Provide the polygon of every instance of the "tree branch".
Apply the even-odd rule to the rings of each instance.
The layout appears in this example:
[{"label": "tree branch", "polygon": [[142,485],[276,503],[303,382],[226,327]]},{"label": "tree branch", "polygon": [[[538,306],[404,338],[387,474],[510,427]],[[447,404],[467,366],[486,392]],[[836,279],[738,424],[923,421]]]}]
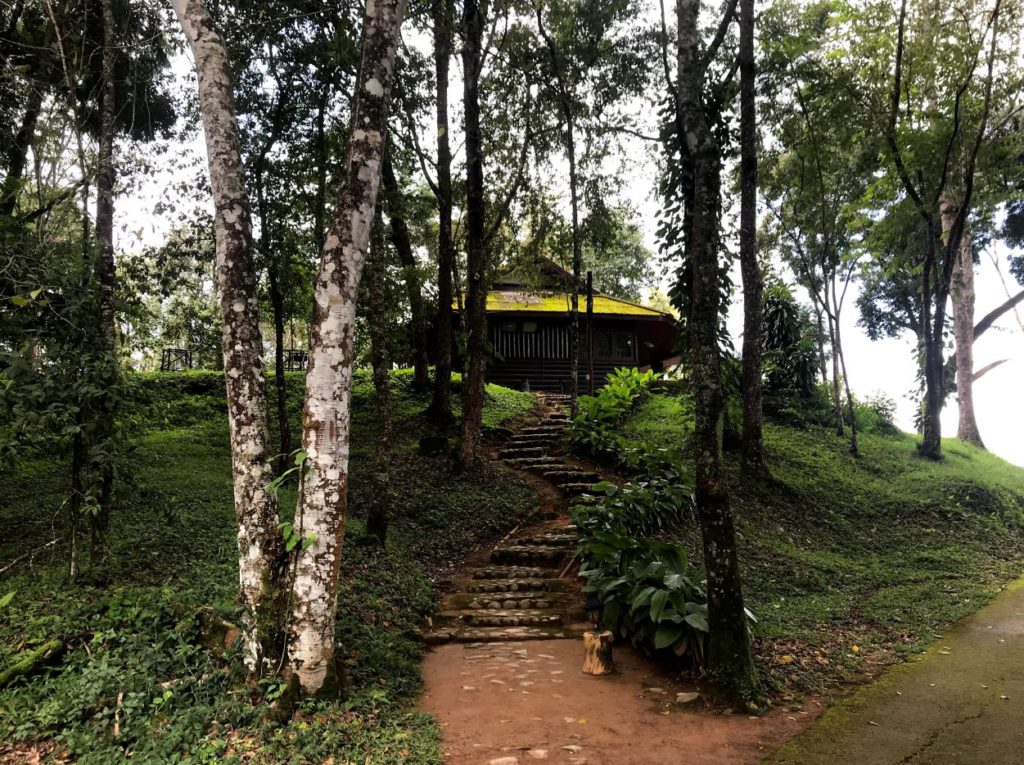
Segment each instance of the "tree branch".
[{"label": "tree branch", "polygon": [[980,321],[975,324],[973,337],[975,341],[986,331],[1003,315],[1011,310],[1017,305],[1024,302],[1024,290],[1022,290],[1002,304],[985,315]]}]

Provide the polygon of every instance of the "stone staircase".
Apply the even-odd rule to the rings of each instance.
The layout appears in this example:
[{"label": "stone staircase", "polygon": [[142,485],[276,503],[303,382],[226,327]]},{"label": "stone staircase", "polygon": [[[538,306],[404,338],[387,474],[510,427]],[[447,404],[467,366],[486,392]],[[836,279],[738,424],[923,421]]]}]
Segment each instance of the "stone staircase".
[{"label": "stone staircase", "polygon": [[497,453],[498,458],[543,480],[552,498],[532,521],[514,530],[493,549],[478,554],[454,580],[449,593],[445,595],[425,639],[427,643],[511,641],[577,637],[589,626],[575,580],[567,575],[571,567],[573,548],[576,540],[575,529],[566,514],[567,499],[579,500],[601,476],[566,460],[559,443],[571,420],[566,412],[569,396],[543,393],[538,395],[542,414],[536,424],[520,429]]}]

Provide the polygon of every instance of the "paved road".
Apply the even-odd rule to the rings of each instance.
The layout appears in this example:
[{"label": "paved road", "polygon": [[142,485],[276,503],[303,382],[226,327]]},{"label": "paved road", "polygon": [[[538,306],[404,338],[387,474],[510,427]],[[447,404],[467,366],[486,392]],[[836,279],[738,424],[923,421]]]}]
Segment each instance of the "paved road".
[{"label": "paved road", "polygon": [[873,684],[864,687],[828,711],[816,724],[764,761],[773,765],[926,765],[1024,765],[1024,579],[1020,579],[983,610],[947,631],[920,659],[892,668]]}]

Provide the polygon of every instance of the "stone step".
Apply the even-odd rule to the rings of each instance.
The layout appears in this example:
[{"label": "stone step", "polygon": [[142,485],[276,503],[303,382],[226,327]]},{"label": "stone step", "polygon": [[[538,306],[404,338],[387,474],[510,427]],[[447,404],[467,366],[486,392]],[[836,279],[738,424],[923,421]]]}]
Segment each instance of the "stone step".
[{"label": "stone step", "polygon": [[565,533],[550,532],[526,536],[516,537],[512,542],[517,545],[524,546],[530,545],[554,547],[569,547],[577,541],[577,535],[572,533]]},{"label": "stone step", "polygon": [[542,441],[546,443],[552,443],[558,440],[558,433],[554,431],[538,433],[517,433],[512,436],[508,443],[520,443],[526,441]]},{"label": "stone step", "polygon": [[549,434],[558,435],[564,432],[566,425],[561,422],[543,425],[529,426],[523,428],[518,432],[521,434]]},{"label": "stone step", "polygon": [[559,462],[548,456],[546,461],[523,465],[519,466],[534,474],[543,476],[546,471],[564,469],[565,467],[564,463]]},{"label": "stone step", "polygon": [[567,468],[556,469],[543,471],[541,474],[546,478],[557,483],[594,483],[600,480],[600,476],[595,472],[576,469],[565,467]]},{"label": "stone step", "polygon": [[557,442],[553,439],[544,437],[532,437],[534,436],[522,437],[517,436],[506,443],[505,448],[520,448],[541,447],[549,450]]},{"label": "stone step", "polygon": [[520,467],[527,468],[546,465],[558,465],[562,464],[558,459],[547,455],[536,457],[516,457],[505,460],[508,464]]},{"label": "stone step", "polygon": [[503,458],[538,457],[545,455],[549,447],[533,446],[534,447],[506,447],[501,450],[500,455]]},{"label": "stone step", "polygon": [[567,581],[559,579],[525,578],[521,579],[496,579],[474,580],[466,584],[464,588],[467,593],[485,597],[492,594],[512,593],[514,597],[518,592],[545,592],[552,593],[565,591],[568,587]]},{"label": "stone step", "polygon": [[512,544],[493,549],[491,555],[491,561],[500,564],[544,563],[556,565],[565,558],[567,550],[563,547]]},{"label": "stone step", "polygon": [[579,634],[575,631],[561,627],[531,627],[527,626],[511,627],[478,627],[463,626],[455,628],[439,628],[426,633],[423,640],[428,644],[434,645],[451,642],[464,643],[478,643],[562,639],[578,639]]},{"label": "stone step", "polygon": [[463,610],[443,611],[438,615],[442,623],[455,621],[464,623],[471,626],[480,627],[526,626],[544,627],[561,626],[562,622],[561,614],[550,610],[542,609],[507,609],[497,610],[484,609],[480,610]]},{"label": "stone step", "polygon": [[552,609],[562,607],[566,595],[542,591],[521,591],[512,593],[456,593],[445,598],[445,608],[457,610],[488,610],[492,611],[522,609]]},{"label": "stone step", "polygon": [[480,568],[473,572],[473,579],[480,580],[504,580],[527,579],[548,579],[552,573],[552,567],[505,565],[493,565]]},{"label": "stone step", "polygon": [[569,496],[576,497],[582,495],[591,494],[593,491],[593,483],[585,482],[567,482],[558,484],[559,489]]}]

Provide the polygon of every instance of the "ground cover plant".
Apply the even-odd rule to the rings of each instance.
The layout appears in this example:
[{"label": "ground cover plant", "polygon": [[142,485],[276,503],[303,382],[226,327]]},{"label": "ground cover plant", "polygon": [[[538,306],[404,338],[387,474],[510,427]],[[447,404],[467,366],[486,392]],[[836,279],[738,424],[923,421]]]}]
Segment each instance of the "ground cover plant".
[{"label": "ground cover plant", "polygon": [[[244,685],[245,670],[232,642],[238,570],[222,376],[198,372],[130,378],[126,417],[133,418],[138,435],[132,445],[127,488],[114,520],[103,564],[85,568],[81,586],[65,587],[63,528],[56,519],[66,491],[65,470],[40,453],[5,468],[0,498],[0,604],[0,668],[55,639],[62,648],[48,663],[0,689],[0,757],[17,761],[35,747],[54,761],[108,762],[223,762],[296,763],[313,762],[440,763],[436,725],[408,707],[419,688],[420,633],[435,606],[435,581],[467,552],[500,536],[532,510],[536,501],[531,487],[506,470],[487,464],[471,474],[453,475],[443,458],[421,457],[416,448],[429,395],[414,393],[408,373],[393,374],[396,451],[391,479],[397,506],[385,550],[366,541],[361,514],[366,504],[375,430],[369,376],[357,375],[354,387],[352,515],[348,524],[339,599],[338,644],[349,686],[340,702],[308,702],[284,725],[255,700],[272,699],[281,691],[272,682],[255,689]],[[494,428],[508,426],[534,406],[530,395],[489,386],[483,422]],[[288,390],[293,418],[301,405],[302,374],[288,375]],[[294,487],[281,488],[281,505],[289,514],[294,505]]]}]

